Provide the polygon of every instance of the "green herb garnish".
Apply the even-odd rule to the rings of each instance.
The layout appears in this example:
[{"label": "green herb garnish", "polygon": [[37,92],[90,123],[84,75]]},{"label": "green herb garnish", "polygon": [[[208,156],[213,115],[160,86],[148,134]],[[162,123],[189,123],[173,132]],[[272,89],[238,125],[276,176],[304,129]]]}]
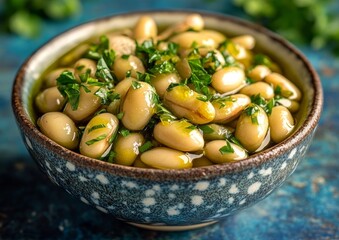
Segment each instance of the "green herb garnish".
[{"label": "green herb garnish", "polygon": [[125,137],[129,135],[130,133],[131,132],[127,129],[122,129],[119,131],[122,136]]},{"label": "green herb garnish", "polygon": [[153,145],[151,141],[148,141],[146,142],[142,145],[139,147],[139,152],[142,153],[148,150],[153,147]]},{"label": "green herb garnish", "polygon": [[205,70],[201,62],[201,59],[189,59],[188,62],[191,69],[192,74],[188,80],[188,82],[193,84],[196,91],[205,95],[209,99],[211,98],[210,91],[209,93],[208,87],[211,82],[211,77],[209,73]]},{"label": "green herb garnish", "polygon": [[64,71],[57,79],[57,85],[58,89],[63,96],[67,99],[71,106],[72,110],[76,110],[78,107],[80,95],[80,84],[75,78],[72,72],[68,71]]},{"label": "green herb garnish", "polygon": [[259,124],[257,116],[260,111],[259,106],[255,104],[253,104],[249,105],[249,106],[245,108],[244,113],[245,111],[246,115],[251,117],[251,121],[253,124],[257,124],[257,125]]},{"label": "green herb garnish", "polygon": [[141,88],[142,87],[140,83],[137,81],[132,81],[132,85],[131,83],[133,89],[135,90]]},{"label": "green herb garnish", "polygon": [[210,134],[214,133],[214,129],[207,125],[200,125],[199,128],[200,129],[203,131],[203,134]]},{"label": "green herb garnish", "polygon": [[222,155],[230,153],[234,153],[234,149],[233,148],[228,140],[226,140],[226,145],[220,148],[219,151]]},{"label": "green herb garnish", "polygon": [[104,124],[99,124],[97,125],[92,126],[90,129],[89,128],[87,132],[89,133],[93,131],[94,130],[104,128],[107,126]]},{"label": "green herb garnish", "polygon": [[107,136],[107,134],[103,134],[101,135],[96,138],[90,140],[84,143],[86,143],[86,145],[91,145],[95,143],[105,139]]}]

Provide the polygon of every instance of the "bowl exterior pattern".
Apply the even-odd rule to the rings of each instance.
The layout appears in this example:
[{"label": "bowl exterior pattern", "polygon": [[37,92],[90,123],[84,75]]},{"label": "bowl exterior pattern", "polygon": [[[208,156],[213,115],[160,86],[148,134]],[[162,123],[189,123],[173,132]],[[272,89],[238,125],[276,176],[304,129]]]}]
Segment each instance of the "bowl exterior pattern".
[{"label": "bowl exterior pattern", "polygon": [[227,216],[252,205],[264,198],[283,183],[288,176],[293,173],[310,144],[314,131],[301,141],[293,148],[260,165],[240,172],[227,173],[217,177],[206,177],[198,181],[194,180],[183,180],[179,179],[167,181],[156,181],[143,178],[133,178],[115,175],[91,168],[80,166],[51,151],[47,151],[43,144],[34,138],[26,135],[22,129],[24,141],[30,153],[42,169],[54,183],[62,187],[69,193],[87,204],[92,205],[103,212],[112,214],[116,218],[124,221],[152,225],[166,225],[170,226],[191,225],[219,220]]}]

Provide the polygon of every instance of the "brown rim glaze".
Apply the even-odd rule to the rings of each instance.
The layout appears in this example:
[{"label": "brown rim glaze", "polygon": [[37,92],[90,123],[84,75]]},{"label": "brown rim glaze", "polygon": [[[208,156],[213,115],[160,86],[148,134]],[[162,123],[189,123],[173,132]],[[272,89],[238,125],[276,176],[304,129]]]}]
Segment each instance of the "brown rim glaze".
[{"label": "brown rim glaze", "polygon": [[[29,119],[23,107],[23,100],[21,94],[23,90],[23,82],[27,67],[30,63],[31,59],[37,52],[42,51],[44,46],[48,45],[52,41],[56,41],[58,36],[49,41],[41,48],[31,55],[21,67],[18,72],[13,86],[12,95],[12,107],[19,126],[26,135],[36,138],[37,142],[45,147],[47,151],[51,151],[56,155],[66,159],[71,162],[77,165],[102,171],[113,175],[161,181],[170,180],[178,181],[199,179],[216,177],[227,173],[238,172],[264,163],[270,161],[280,155],[293,148],[314,130],[317,125],[321,114],[323,101],[323,95],[321,83],[318,75],[310,63],[303,54],[288,42],[272,32],[261,26],[230,16],[220,14],[197,11],[183,11],[169,10],[161,11],[142,11],[120,14],[96,20],[91,22],[104,22],[116,17],[126,17],[143,14],[162,13],[179,13],[184,14],[195,13],[199,13],[203,16],[218,19],[227,22],[231,22],[254,30],[267,36],[273,41],[278,43],[291,52],[300,60],[311,77],[311,86],[314,91],[314,98],[310,107],[311,110],[304,123],[301,127],[288,138],[282,142],[268,149],[253,155],[244,160],[227,164],[222,164],[205,167],[195,168],[184,170],[168,170],[146,169],[112,164],[84,156],[64,148],[51,140],[41,133]],[[65,32],[75,31],[88,23],[86,23]]]}]

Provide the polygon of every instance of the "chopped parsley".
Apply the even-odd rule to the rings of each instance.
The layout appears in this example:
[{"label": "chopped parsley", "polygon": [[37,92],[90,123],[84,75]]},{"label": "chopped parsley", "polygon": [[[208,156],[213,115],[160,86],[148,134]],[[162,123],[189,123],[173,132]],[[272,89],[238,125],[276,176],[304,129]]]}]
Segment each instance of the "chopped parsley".
[{"label": "chopped parsley", "polygon": [[124,54],[120,57],[123,59],[127,60],[130,56],[131,55]]},{"label": "chopped parsley", "polygon": [[209,73],[205,70],[201,62],[201,59],[189,59],[188,62],[191,69],[191,75],[189,79],[188,78],[188,82],[193,84],[196,91],[207,96],[208,99],[212,98],[208,88],[208,87],[211,82],[211,77]]},{"label": "chopped parsley", "polygon": [[131,84],[133,89],[135,90],[140,88],[143,86],[139,83],[141,82],[136,81],[132,81],[132,83]]},{"label": "chopped parsley", "polygon": [[246,114],[246,115],[251,117],[251,121],[253,124],[257,124],[257,125],[259,124],[257,116],[260,111],[259,106],[255,104],[250,104],[250,105],[246,107],[244,111]]},{"label": "chopped parsley", "polygon": [[153,143],[150,141],[146,141],[144,144],[139,147],[139,152],[142,153],[148,150],[153,147]]},{"label": "chopped parsley", "polygon": [[85,141],[86,145],[91,145],[97,142],[104,140],[107,136],[107,134],[103,134],[99,136],[86,142]]},{"label": "chopped parsley", "polygon": [[90,129],[88,129],[87,133],[89,133],[97,129],[105,128],[107,126],[104,124],[100,124],[92,126]]},{"label": "chopped parsley", "polygon": [[236,102],[236,99],[231,97],[232,96],[224,96],[226,97],[222,97],[214,98],[212,102],[218,103],[219,105],[219,109],[224,108],[226,106],[227,102]]},{"label": "chopped parsley", "polygon": [[272,60],[267,56],[263,54],[256,54],[254,57],[253,61],[254,65],[264,65],[268,67],[268,68],[272,67]]},{"label": "chopped parsley", "polygon": [[127,129],[122,129],[118,132],[124,137],[125,137],[129,135],[130,133],[131,132]]},{"label": "chopped parsley", "polygon": [[203,134],[210,134],[214,133],[214,129],[208,125],[200,125],[199,128],[200,129],[202,130]]},{"label": "chopped parsley", "polygon": [[226,140],[226,145],[225,145],[219,149],[219,151],[222,155],[230,153],[234,153],[234,149],[233,148],[228,140]]},{"label": "chopped parsley", "polygon": [[116,116],[120,121],[123,117],[124,113],[122,112],[118,113]]},{"label": "chopped parsley", "polygon": [[76,110],[78,107],[80,95],[80,88],[81,84],[77,81],[72,72],[68,71],[64,71],[57,79],[57,85],[58,89],[63,96],[67,99],[71,106],[72,110]]},{"label": "chopped parsley", "polygon": [[251,96],[251,102],[261,107],[266,113],[270,115],[272,111],[272,108],[276,105],[276,101],[273,98],[269,100],[264,99],[260,94],[255,95]]}]

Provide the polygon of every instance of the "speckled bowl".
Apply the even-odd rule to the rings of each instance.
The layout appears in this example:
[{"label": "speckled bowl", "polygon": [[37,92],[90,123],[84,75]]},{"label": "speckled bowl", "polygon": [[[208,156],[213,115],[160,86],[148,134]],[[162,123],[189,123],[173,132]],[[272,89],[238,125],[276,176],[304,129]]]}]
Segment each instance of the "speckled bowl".
[{"label": "speckled bowl", "polygon": [[39,77],[54,61],[78,44],[92,36],[101,34],[110,30],[133,26],[139,16],[146,13],[154,17],[157,23],[164,25],[179,21],[192,12],[182,11],[160,11],[156,12],[137,12],[118,15],[90,22],[74,28],[56,37],[37,50],[21,67],[14,82],[12,100],[13,110],[24,141],[28,150],[37,163],[52,181],[83,202],[91,205],[101,211],[110,214],[115,218],[146,228],[161,230],[183,230],[204,226],[222,219],[252,205],[265,198],[291,175],[308,148],[320,117],[323,99],[321,83],[317,74],[305,57],[294,47],[285,40],[260,26],[229,16],[207,13],[201,13],[205,19],[207,28],[214,28],[228,35],[251,34],[256,38],[258,47],[285,68],[288,77],[295,79],[296,83],[303,92],[303,96],[297,129],[288,139],[273,147],[235,163],[184,170],[162,170],[135,168],[111,164],[83,156],[66,149],[47,138],[36,127],[32,105],[32,96]]}]

